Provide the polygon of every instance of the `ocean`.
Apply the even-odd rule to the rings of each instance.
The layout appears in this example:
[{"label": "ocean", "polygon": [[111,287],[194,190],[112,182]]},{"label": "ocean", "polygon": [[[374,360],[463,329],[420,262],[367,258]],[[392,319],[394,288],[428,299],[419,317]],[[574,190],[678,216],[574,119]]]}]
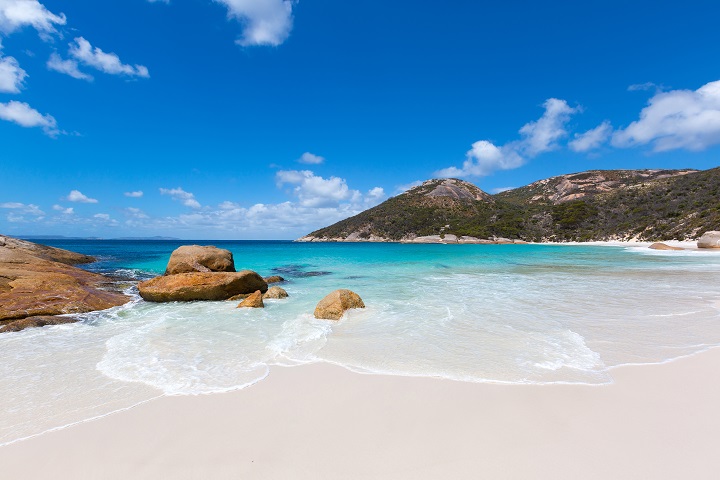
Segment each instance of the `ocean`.
[{"label": "ocean", "polygon": [[[569,383],[599,385],[611,383],[613,366],[664,362],[720,345],[720,252],[654,251],[647,248],[563,245],[438,245],[298,243],[282,241],[217,241],[209,242],[52,240],[43,243],[99,257],[100,261],[85,268],[140,281],[162,273],[172,250],[183,244],[210,244],[233,251],[237,269],[252,269],[264,276],[276,274],[285,277],[289,299],[266,301],[266,309],[236,309],[237,302],[207,302],[152,304],[141,300],[131,282],[124,282],[135,300],[121,307],[82,315],[82,322],[0,335],[2,358],[0,385],[6,407],[0,413],[0,445],[131,407],[160,396],[210,394],[250,387],[271,373],[271,367],[295,367],[314,362],[329,362],[359,373],[435,377],[458,381],[515,384]],[[360,295],[368,308],[350,311],[339,323],[313,319],[314,306],[323,296],[338,288],[349,288]]]}]

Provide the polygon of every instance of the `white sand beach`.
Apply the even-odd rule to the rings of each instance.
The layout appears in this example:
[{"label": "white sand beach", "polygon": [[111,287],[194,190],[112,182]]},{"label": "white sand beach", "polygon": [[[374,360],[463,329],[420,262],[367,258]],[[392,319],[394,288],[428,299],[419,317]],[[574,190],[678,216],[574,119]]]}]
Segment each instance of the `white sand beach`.
[{"label": "white sand beach", "polygon": [[1,447],[2,478],[43,479],[407,479],[468,478],[521,479],[716,479],[720,473],[720,410],[720,383],[716,382],[720,364],[720,349],[716,349],[660,365],[626,366],[613,369],[614,384],[602,386],[473,384],[434,379],[357,374],[329,364],[273,369],[269,378],[247,389],[222,395],[164,397],[116,414]]}]

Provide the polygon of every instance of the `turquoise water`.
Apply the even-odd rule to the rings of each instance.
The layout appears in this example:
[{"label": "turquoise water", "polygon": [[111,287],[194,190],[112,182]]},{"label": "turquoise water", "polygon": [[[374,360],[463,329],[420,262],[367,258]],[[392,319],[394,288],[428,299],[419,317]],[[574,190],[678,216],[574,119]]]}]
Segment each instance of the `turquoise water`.
[{"label": "turquoise water", "polygon": [[[0,335],[0,347],[4,360],[0,385],[10,409],[0,415],[0,444],[128,407],[161,395],[205,394],[245,388],[267,377],[271,366],[294,366],[314,362],[330,362],[361,373],[439,377],[462,381],[519,384],[573,383],[600,384],[612,382],[612,367],[632,363],[657,363],[720,345],[720,255],[716,252],[657,252],[642,248],[583,246],[497,245],[310,244],[285,242],[184,242],[212,244],[232,250],[237,268],[285,276],[289,299],[267,301],[265,310],[237,309],[235,302],[211,302],[152,304],[137,299],[125,306],[85,315],[80,323]],[[163,272],[171,251],[183,242],[55,241],[52,245],[98,256],[101,260],[87,268],[143,279]],[[360,294],[368,308],[349,312],[339,323],[313,319],[314,306],[327,292],[346,287]]]}]

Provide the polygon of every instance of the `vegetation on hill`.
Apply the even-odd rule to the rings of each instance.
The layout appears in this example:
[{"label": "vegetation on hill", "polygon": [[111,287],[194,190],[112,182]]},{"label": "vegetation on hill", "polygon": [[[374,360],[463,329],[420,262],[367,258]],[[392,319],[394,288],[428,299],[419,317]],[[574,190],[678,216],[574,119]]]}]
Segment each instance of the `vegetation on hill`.
[{"label": "vegetation on hill", "polygon": [[311,233],[308,237],[335,239],[367,239],[372,236],[397,241],[418,236],[451,234],[481,238],[501,237],[531,241],[581,241],[617,239],[662,240],[696,238],[706,231],[720,228],[720,167],[705,171],[683,170],[628,170],[592,171],[555,177],[492,196],[487,194],[470,183],[455,179],[433,179],[360,214]]}]

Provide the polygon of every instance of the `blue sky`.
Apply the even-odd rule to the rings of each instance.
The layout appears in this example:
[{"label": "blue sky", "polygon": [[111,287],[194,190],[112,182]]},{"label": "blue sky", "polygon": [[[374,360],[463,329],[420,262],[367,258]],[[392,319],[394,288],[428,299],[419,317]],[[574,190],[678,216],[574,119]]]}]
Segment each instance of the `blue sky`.
[{"label": "blue sky", "polygon": [[404,1],[258,0],[114,1],[0,0],[0,233],[108,237],[161,235],[207,239],[294,238],[374,205],[418,181],[437,176],[460,176],[491,192],[559,174],[594,169],[633,168],[711,168],[720,165],[720,42],[716,41],[720,5],[716,1],[490,2],[465,1],[431,2]]}]

